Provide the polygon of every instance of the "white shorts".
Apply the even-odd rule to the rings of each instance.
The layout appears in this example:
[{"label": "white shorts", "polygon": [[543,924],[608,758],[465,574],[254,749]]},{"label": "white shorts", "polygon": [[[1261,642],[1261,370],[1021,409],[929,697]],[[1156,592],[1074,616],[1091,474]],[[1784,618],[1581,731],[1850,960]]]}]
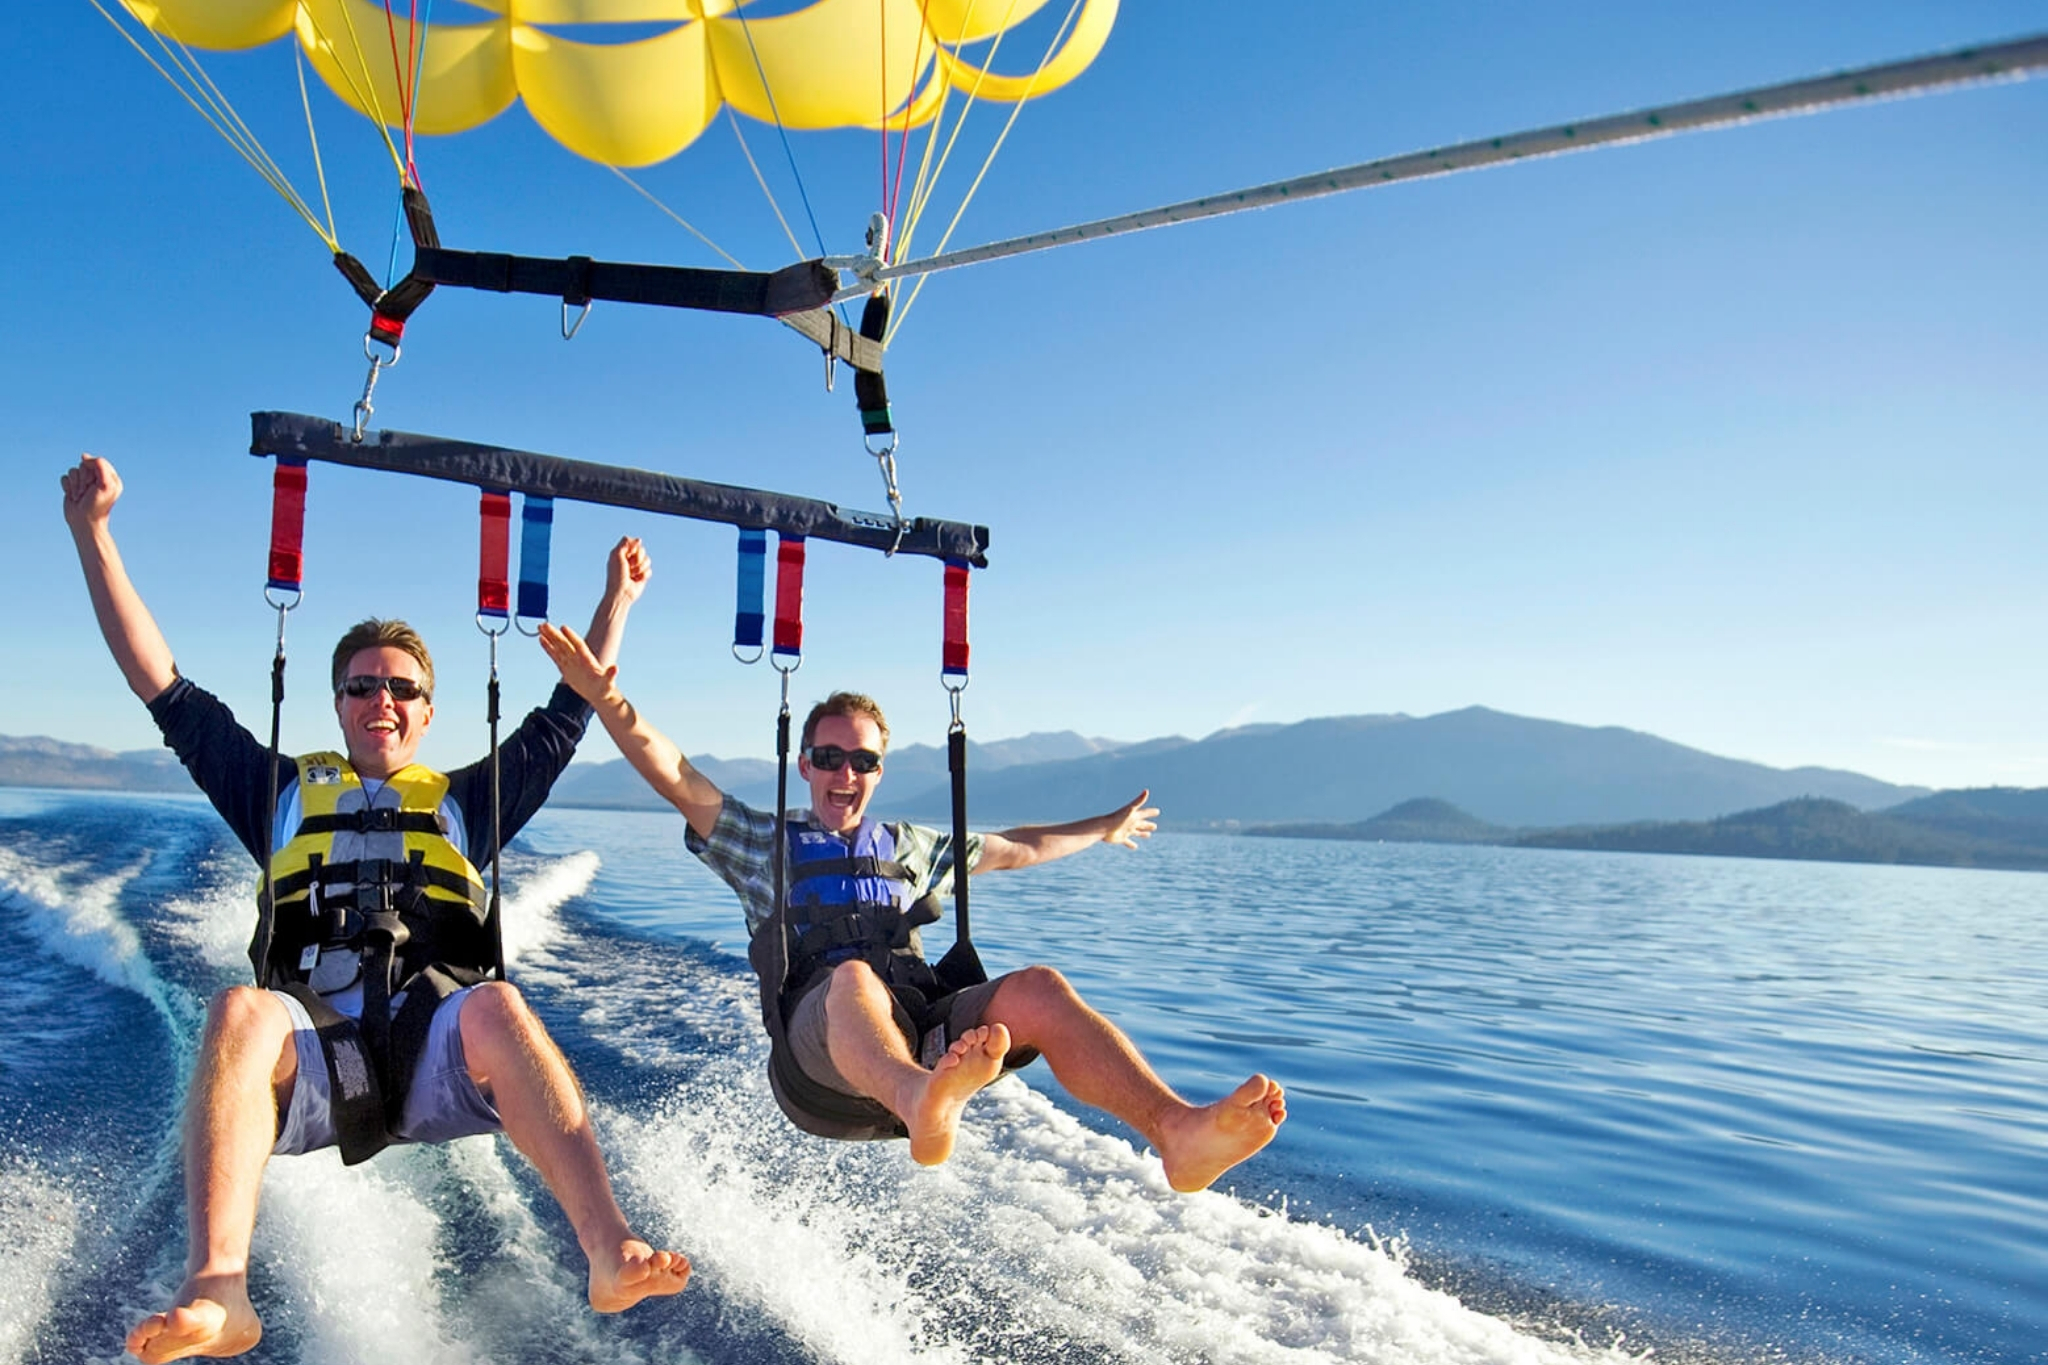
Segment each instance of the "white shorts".
[{"label": "white shorts", "polygon": [[[406,1098],[396,1139],[403,1142],[438,1143],[461,1137],[503,1131],[495,1107],[480,1092],[468,1073],[459,1025],[460,1010],[472,987],[447,996],[436,1010]],[[293,996],[272,992],[293,1019],[298,1072],[288,1110],[282,1117],[273,1155],[302,1154],[335,1145],[338,1140],[331,1113],[330,1079],[316,1030],[303,1005]]]}]

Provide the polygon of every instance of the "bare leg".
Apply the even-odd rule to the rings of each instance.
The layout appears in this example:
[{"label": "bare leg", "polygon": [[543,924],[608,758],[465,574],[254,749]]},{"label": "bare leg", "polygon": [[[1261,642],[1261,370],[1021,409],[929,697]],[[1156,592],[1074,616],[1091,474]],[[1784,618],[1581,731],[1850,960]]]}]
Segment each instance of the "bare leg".
[{"label": "bare leg", "polygon": [[975,1028],[956,1041],[929,1072],[912,1057],[907,1042],[893,1020],[893,998],[876,973],[864,963],[852,962],[836,967],[826,989],[827,1047],[835,1069],[860,1093],[886,1105],[909,1129],[911,1156],[920,1164],[937,1165],[951,1157],[959,1115],[968,1098],[1000,1075],[1002,1060],[1011,1045],[1008,1030],[999,1024]]},{"label": "bare leg", "polygon": [[241,1354],[257,1344],[263,1329],[247,1295],[247,1264],[263,1170],[276,1141],[278,1115],[289,1102],[298,1069],[291,1018],[275,996],[251,987],[234,987],[211,1000],[198,1063],[188,1091],[183,1137],[188,1226],[187,1276],[171,1309],[144,1319],[127,1335],[126,1350],[151,1364],[192,1356],[220,1357]]},{"label": "bare leg", "polygon": [[570,1220],[589,1263],[588,1298],[595,1311],[621,1312],[644,1298],[681,1292],[692,1270],[685,1256],[654,1249],[634,1235],[614,1198],[581,1091],[564,1058],[514,987],[490,981],[464,996],[459,1023],[469,1074],[497,1107],[508,1137],[533,1163]]},{"label": "bare leg", "polygon": [[1170,1186],[1184,1193],[1204,1189],[1231,1167],[1265,1147],[1286,1115],[1282,1088],[1262,1075],[1254,1075],[1223,1099],[1205,1106],[1191,1106],[1164,1084],[1122,1032],[1082,1000],[1059,972],[1036,965],[1003,978],[984,1015],[987,1022],[1006,1024],[1016,1045],[1034,1047],[1042,1052],[1060,1083],[1078,1100],[1105,1110],[1136,1128],[1160,1152]]}]

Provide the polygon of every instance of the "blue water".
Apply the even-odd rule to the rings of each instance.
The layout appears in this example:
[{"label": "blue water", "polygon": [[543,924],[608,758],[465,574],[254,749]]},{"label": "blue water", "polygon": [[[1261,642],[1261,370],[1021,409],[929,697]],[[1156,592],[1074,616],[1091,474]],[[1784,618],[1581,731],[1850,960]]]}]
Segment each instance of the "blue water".
[{"label": "blue water", "polygon": [[[1135,855],[1106,850],[977,883],[977,937],[992,967],[1050,960],[1128,1031],[1183,1093],[1207,1099],[1258,1068],[1288,1084],[1292,1117],[1274,1145],[1205,1196],[1175,1197],[1122,1129],[1062,1098],[1041,1066],[978,1097],[954,1162],[925,1172],[893,1145],[828,1145],[790,1131],[768,1100],[736,903],[681,850],[675,816],[548,811],[507,855],[512,969],[584,1080],[628,1215],[698,1266],[687,1294],[610,1319],[585,1311],[575,1243],[529,1167],[499,1139],[388,1153],[351,1171],[328,1154],[271,1164],[251,1279],[268,1334],[252,1361],[970,1361],[1545,1362],[2027,1362],[2048,1359],[2048,1013],[2039,982],[2048,944],[2048,879],[2026,874],[1164,835]],[[176,1284],[183,1252],[175,1109],[207,994],[243,975],[252,869],[202,802],[0,791],[0,1324],[0,1363],[113,1360],[125,1329]]]}]

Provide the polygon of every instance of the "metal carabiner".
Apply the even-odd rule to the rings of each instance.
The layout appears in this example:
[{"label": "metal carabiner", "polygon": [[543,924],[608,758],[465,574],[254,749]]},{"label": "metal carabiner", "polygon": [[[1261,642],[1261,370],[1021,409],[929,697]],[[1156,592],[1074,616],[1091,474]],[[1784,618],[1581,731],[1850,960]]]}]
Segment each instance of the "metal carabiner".
[{"label": "metal carabiner", "polygon": [[[364,440],[368,421],[374,411],[372,397],[382,369],[395,365],[400,360],[401,348],[398,342],[381,340],[372,333],[366,331],[363,341],[364,353],[370,363],[362,395],[354,406],[351,441],[359,444]],[[389,349],[388,359],[374,348],[381,346]]]},{"label": "metal carabiner", "polygon": [[886,445],[877,450],[873,434],[864,438],[864,444],[869,454],[876,459],[884,485],[885,493],[895,521],[895,538],[884,557],[892,557],[899,549],[909,524],[903,513],[901,496],[897,478],[895,455],[898,444],[898,435],[893,429],[888,432]]}]

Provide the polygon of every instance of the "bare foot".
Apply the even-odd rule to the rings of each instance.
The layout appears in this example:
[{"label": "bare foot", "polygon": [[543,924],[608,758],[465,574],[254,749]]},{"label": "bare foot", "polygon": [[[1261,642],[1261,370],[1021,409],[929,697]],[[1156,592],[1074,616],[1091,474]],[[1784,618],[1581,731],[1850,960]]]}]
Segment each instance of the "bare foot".
[{"label": "bare foot", "polygon": [[1169,1185],[1178,1192],[1195,1192],[1209,1187],[1222,1173],[1265,1147],[1286,1117],[1283,1087],[1262,1075],[1254,1075],[1223,1099],[1209,1105],[1177,1111],[1163,1122],[1159,1145]]},{"label": "bare foot", "polygon": [[255,1346],[262,1336],[262,1326],[247,1296],[245,1275],[191,1276],[181,1288],[173,1308],[142,1320],[126,1337],[126,1350],[150,1365],[193,1356],[224,1357],[242,1354]]},{"label": "bare foot", "polygon": [[1008,1027],[999,1023],[976,1027],[954,1042],[930,1073],[918,1091],[899,1113],[909,1131],[911,1157],[921,1165],[940,1165],[952,1155],[959,1115],[968,1097],[1000,1076],[1002,1063],[1011,1046]]},{"label": "bare foot", "polygon": [[682,1291],[690,1278],[691,1266],[686,1257],[669,1251],[654,1251],[648,1243],[630,1237],[619,1243],[616,1257],[591,1256],[587,1294],[592,1308],[599,1313],[620,1313],[648,1297],[672,1295]]}]

